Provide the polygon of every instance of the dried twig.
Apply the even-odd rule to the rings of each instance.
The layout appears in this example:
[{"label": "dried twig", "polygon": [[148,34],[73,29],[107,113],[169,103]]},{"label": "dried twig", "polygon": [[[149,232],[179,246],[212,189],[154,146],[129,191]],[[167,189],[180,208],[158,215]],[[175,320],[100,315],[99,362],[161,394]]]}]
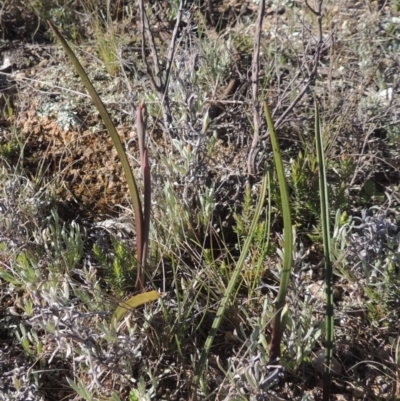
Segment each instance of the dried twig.
[{"label": "dried twig", "polygon": [[[185,1],[183,0],[180,1],[179,9],[167,56],[165,72],[163,75],[153,34],[150,28],[143,0],[139,0],[139,6],[142,29],[142,57],[146,67],[146,71],[150,79],[154,89],[161,97],[161,103],[165,128],[167,129],[171,136],[173,136],[171,129],[172,125],[172,116],[170,106],[168,90],[168,84],[173,60],[175,53],[178,34],[179,29],[182,19]],[[153,71],[146,58],[145,50],[146,40],[146,36],[147,36],[153,60]]]},{"label": "dried twig", "polygon": [[[143,0],[139,0],[139,7],[141,22],[142,29],[141,33],[142,37],[142,58],[144,63],[146,67],[146,71],[150,79],[155,90],[159,92],[163,92],[161,77],[160,67],[154,37],[150,28],[146,12],[144,6]],[[153,66],[155,73],[155,77],[147,60],[145,49],[146,45],[146,32],[148,37],[153,60]]]},{"label": "dried twig", "polygon": [[[322,6],[323,0],[318,0],[317,9],[315,10],[309,5],[307,1],[305,2],[310,11],[317,16],[318,26],[318,38],[317,47],[315,52],[311,70],[307,81],[302,89],[290,105],[275,122],[275,129],[279,129],[286,121],[288,116],[293,110],[306,93],[310,86],[314,82],[317,72],[321,53],[324,46],[322,22]],[[260,148],[254,145],[254,137],[251,150],[249,154],[248,163],[248,171],[250,172],[255,170],[255,161]],[[263,140],[268,139],[269,133],[268,131],[259,138]],[[274,116],[276,109],[273,114]]]},{"label": "dried twig", "polygon": [[[310,11],[314,13],[317,17],[318,23],[318,39],[317,48],[314,56],[313,67],[309,75],[309,77],[304,87],[285,111],[275,122],[275,129],[277,129],[284,124],[286,118],[298,103],[307,91],[312,83],[313,83],[318,70],[319,61],[321,53],[324,43],[323,39],[322,18],[322,4],[323,0],[319,0],[317,11],[310,7],[307,1],[305,2]],[[268,137],[268,132],[260,138],[265,139]]]},{"label": "dried twig", "polygon": [[165,83],[166,89],[168,84],[172,65],[172,62],[174,57],[177,39],[178,35],[179,27],[182,21],[183,9],[185,1],[181,0],[180,2],[179,9],[174,29],[167,56],[165,79]]},{"label": "dried twig", "polygon": [[236,77],[232,77],[229,82],[228,85],[225,89],[221,96],[218,100],[213,102],[210,106],[208,113],[210,120],[214,120],[218,117],[224,112],[225,108],[223,101],[225,101],[233,95],[237,89],[240,83],[239,79]]},{"label": "dried twig", "polygon": [[253,111],[254,133],[251,148],[248,160],[248,174],[253,175],[255,174],[255,158],[250,157],[250,155],[255,155],[258,153],[258,149],[260,133],[261,120],[260,115],[260,104],[258,92],[259,72],[259,66],[260,44],[263,20],[265,9],[265,0],[261,0],[260,2],[257,20],[257,26],[252,62],[252,95]]}]

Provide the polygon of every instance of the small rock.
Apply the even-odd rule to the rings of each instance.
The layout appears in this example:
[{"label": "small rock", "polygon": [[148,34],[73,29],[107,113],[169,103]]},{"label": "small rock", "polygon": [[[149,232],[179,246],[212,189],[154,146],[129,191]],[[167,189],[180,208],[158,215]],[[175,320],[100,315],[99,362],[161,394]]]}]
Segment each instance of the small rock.
[{"label": "small rock", "polygon": [[[317,370],[317,371],[322,372],[324,371],[325,361],[325,349],[321,349],[316,352],[311,361],[312,366]],[[333,373],[337,374],[341,374],[342,370],[341,364],[339,363],[335,357],[332,357],[332,362],[331,364]]]},{"label": "small rock", "polygon": [[21,72],[16,74],[15,74],[14,78],[16,81],[20,81],[24,79],[26,77],[26,73]]},{"label": "small rock", "polygon": [[41,60],[38,65],[38,68],[42,68],[46,67],[49,61],[49,60],[44,58],[44,59]]}]

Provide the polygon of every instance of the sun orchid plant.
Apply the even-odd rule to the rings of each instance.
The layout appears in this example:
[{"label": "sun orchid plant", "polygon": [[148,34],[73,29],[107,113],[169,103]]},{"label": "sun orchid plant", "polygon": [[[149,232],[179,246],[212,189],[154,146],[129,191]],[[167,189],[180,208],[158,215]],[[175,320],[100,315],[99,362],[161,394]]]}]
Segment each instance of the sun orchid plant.
[{"label": "sun orchid plant", "polygon": [[[146,106],[144,102],[140,103],[137,109],[137,117],[136,119],[140,158],[143,175],[144,187],[144,209],[142,209],[142,204],[135,179],[122,144],[115,127],[104,105],[76,56],[66,41],[56,27],[51,21],[47,21],[52,30],[64,49],[74,66],[100,114],[112,138],[114,146],[120,159],[127,182],[135,216],[137,243],[137,276],[135,288],[137,292],[143,292],[146,285],[146,266],[149,243],[150,219],[151,197],[151,183],[150,168],[147,148],[145,142],[146,120]],[[140,299],[135,296],[120,304],[113,316],[118,320],[125,314],[121,310],[129,310],[139,305],[158,298],[159,294],[155,291],[149,291],[147,297],[142,294]]]}]

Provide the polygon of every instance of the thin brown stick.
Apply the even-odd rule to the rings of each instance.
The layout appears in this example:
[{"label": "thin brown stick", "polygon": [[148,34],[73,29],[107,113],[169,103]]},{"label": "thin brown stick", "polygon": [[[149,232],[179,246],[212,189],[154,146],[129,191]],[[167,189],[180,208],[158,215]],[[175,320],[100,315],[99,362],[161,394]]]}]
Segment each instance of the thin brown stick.
[{"label": "thin brown stick", "polygon": [[179,27],[181,23],[184,9],[183,8],[184,4],[184,0],[180,1],[179,9],[176,21],[169,48],[167,56],[166,68],[165,81],[165,90],[167,89],[171,70],[173,60],[175,53],[176,44],[179,30]]},{"label": "thin brown stick", "polygon": [[237,89],[240,83],[239,79],[236,77],[232,77],[234,78],[231,78],[228,84],[220,98],[212,103],[208,111],[208,115],[211,121],[215,119],[223,113],[225,109],[224,102],[226,103],[230,101],[226,100],[233,95]]},{"label": "thin brown stick", "polygon": [[[279,129],[287,120],[288,115],[290,114],[309,89],[310,85],[314,82],[318,69],[321,53],[324,46],[322,23],[322,6],[323,0],[318,0],[317,10],[315,10],[305,1],[306,5],[311,12],[317,16],[318,26],[318,41],[316,51],[313,60],[312,67],[307,80],[302,89],[290,105],[276,121],[275,124],[275,129]],[[255,141],[253,137],[253,143],[248,159],[248,172],[255,171],[256,162],[255,163],[259,150],[259,146],[253,146]],[[266,131],[259,139],[264,140],[268,138],[270,132]],[[274,116],[276,110],[273,113]]]},{"label": "thin brown stick", "polygon": [[[146,67],[146,71],[150,78],[154,90],[160,94],[163,117],[165,127],[172,137],[172,116],[169,99],[168,88],[170,74],[175,53],[179,29],[182,19],[184,8],[184,0],[180,1],[179,9],[166,59],[166,63],[165,74],[162,74],[157,50],[153,34],[150,28],[143,0],[139,0],[139,7],[141,19],[142,31],[142,57]],[[154,72],[152,71],[146,58],[145,50],[146,36],[148,37],[150,50],[152,55],[154,67],[153,66]]]},{"label": "thin brown stick", "polygon": [[[249,155],[257,155],[258,151],[260,134],[261,121],[260,114],[260,104],[258,92],[259,86],[258,84],[259,80],[259,67],[260,45],[262,29],[262,25],[265,11],[265,0],[261,0],[260,2],[256,26],[257,27],[256,31],[252,62],[252,92],[253,114],[254,131],[251,149]],[[248,175],[255,175],[255,158],[248,157]]]},{"label": "thin brown stick", "polygon": [[[149,26],[147,15],[144,6],[143,0],[139,0],[139,8],[141,21],[142,51],[142,58],[144,63],[146,67],[146,71],[150,79],[155,90],[159,92],[164,89],[161,86],[161,75],[159,62],[153,34]],[[150,47],[152,55],[153,61],[153,66],[155,73],[155,78],[153,73],[147,60],[145,49],[146,45],[146,31],[150,42]]]},{"label": "thin brown stick", "polygon": [[[275,129],[277,129],[284,124],[286,118],[296,106],[307,91],[312,83],[313,83],[318,70],[319,61],[321,53],[324,43],[323,39],[322,18],[322,6],[323,0],[318,0],[318,7],[316,11],[312,7],[311,8],[306,0],[305,2],[310,11],[314,13],[317,17],[318,23],[318,42],[316,51],[314,56],[313,67],[309,75],[309,77],[304,87],[285,111],[275,122]],[[265,139],[270,135],[267,133],[260,138]]]}]

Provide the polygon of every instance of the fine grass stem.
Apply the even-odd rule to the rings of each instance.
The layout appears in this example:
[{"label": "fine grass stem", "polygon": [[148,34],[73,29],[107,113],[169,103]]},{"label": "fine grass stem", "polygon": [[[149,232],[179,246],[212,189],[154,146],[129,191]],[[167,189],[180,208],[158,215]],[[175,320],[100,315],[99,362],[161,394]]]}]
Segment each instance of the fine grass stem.
[{"label": "fine grass stem", "polygon": [[201,351],[200,360],[196,366],[195,373],[192,384],[192,396],[191,401],[197,401],[197,388],[207,360],[208,355],[216,335],[223,319],[226,308],[235,290],[236,285],[241,273],[253,239],[256,229],[262,210],[267,191],[267,172],[264,175],[260,196],[250,228],[250,232],[245,242],[238,261],[229,282],[213,323],[202,352]]},{"label": "fine grass stem", "polygon": [[333,272],[331,258],[329,223],[329,209],[327,183],[325,166],[324,149],[319,111],[317,103],[315,101],[315,128],[317,155],[319,168],[319,179],[322,229],[323,233],[324,254],[326,289],[326,351],[324,371],[323,390],[323,401],[329,401],[330,397],[331,369],[331,365],[333,354],[334,326],[333,307]]}]

